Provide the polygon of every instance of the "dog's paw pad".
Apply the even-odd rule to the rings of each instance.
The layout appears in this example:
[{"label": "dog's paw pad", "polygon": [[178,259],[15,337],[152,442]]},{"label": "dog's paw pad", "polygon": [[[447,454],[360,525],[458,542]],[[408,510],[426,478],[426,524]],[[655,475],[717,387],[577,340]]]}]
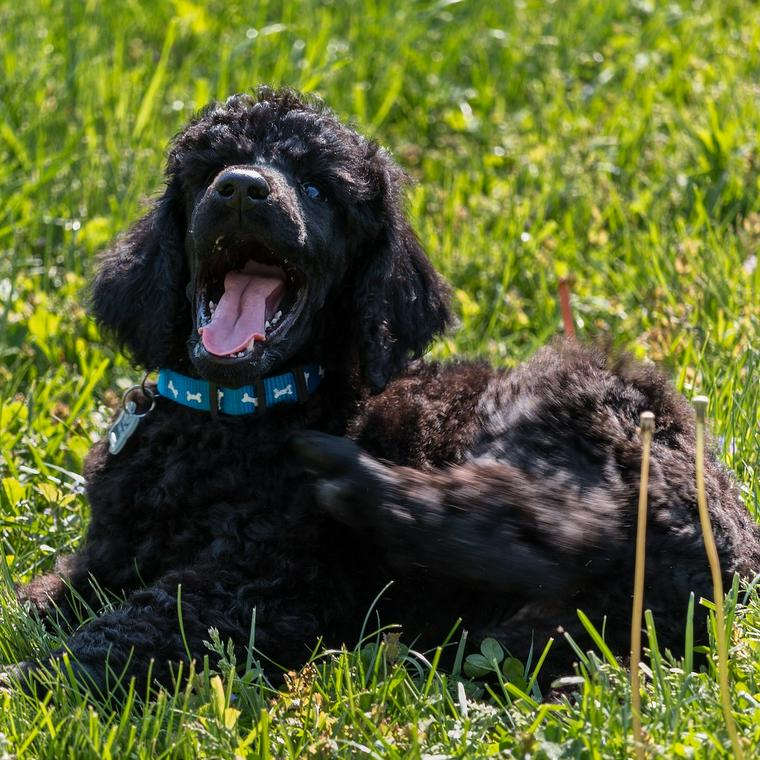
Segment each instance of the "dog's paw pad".
[{"label": "dog's paw pad", "polygon": [[340,479],[322,479],[317,482],[315,489],[315,494],[317,502],[324,511],[340,522],[354,527],[358,527],[366,522],[365,506],[357,492],[355,485],[351,480],[338,478]]},{"label": "dog's paw pad", "polygon": [[329,514],[341,522],[355,526],[366,523],[370,520],[372,511],[383,499],[393,481],[392,469],[381,463],[365,452],[355,443],[348,439],[316,432],[309,431],[295,436],[290,441],[291,448],[303,463],[307,471],[316,476],[315,493],[317,504]]}]

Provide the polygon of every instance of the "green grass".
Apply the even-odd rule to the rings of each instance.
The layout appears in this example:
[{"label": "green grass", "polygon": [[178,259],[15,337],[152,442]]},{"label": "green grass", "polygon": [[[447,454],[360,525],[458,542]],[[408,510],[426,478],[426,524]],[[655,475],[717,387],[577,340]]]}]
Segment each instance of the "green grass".
[{"label": "green grass", "polygon": [[[164,150],[169,139],[204,102],[266,82],[318,92],[343,116],[390,148],[415,181],[408,194],[410,215],[435,263],[455,285],[461,327],[432,349],[437,356],[467,355],[514,366],[561,329],[555,291],[560,276],[575,277],[573,305],[580,333],[661,363],[687,396],[705,391],[723,457],[737,473],[748,509],[760,520],[760,268],[756,264],[760,239],[760,9],[750,0],[661,3],[622,0],[423,2],[416,0],[164,3],[28,0],[0,3],[0,536],[8,572],[0,605],[0,661],[11,662],[46,651],[58,642],[13,603],[9,584],[53,567],[54,555],[77,547],[88,519],[79,474],[90,443],[102,435],[119,392],[139,375],[99,339],[81,304],[94,254],[141,212],[143,199],[159,192]],[[581,653],[576,695],[558,703],[538,705],[525,673],[492,674],[489,691],[435,667],[435,652],[418,657],[375,635],[351,652],[315,654],[314,662],[282,691],[271,691],[252,663],[240,674],[213,650],[190,687],[145,703],[140,694],[117,708],[60,685],[47,703],[0,693],[0,757],[486,757],[623,757],[631,751],[630,698],[625,673],[607,661],[603,644],[595,654]],[[652,640],[643,700],[644,724],[652,755],[683,758],[729,756],[712,660],[700,672],[668,656]],[[760,745],[760,603],[757,594],[734,589],[728,602],[740,604],[730,642],[734,711],[747,750]]]}]

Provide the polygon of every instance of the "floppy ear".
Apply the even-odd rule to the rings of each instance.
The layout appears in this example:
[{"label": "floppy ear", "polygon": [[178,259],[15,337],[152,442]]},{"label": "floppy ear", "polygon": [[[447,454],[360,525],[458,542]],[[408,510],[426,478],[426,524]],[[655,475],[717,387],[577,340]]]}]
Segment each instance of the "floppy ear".
[{"label": "floppy ear", "polygon": [[136,362],[149,370],[168,365],[185,357],[185,342],[190,332],[190,308],[184,292],[188,277],[184,253],[184,223],[176,180],[172,180],[167,190],[145,217],[140,220],[102,256],[91,287],[90,310],[101,327],[114,334],[120,345],[130,353]]},{"label": "floppy ear", "polygon": [[399,209],[395,207],[380,234],[373,251],[369,251],[368,261],[355,290],[355,304],[359,335],[359,354],[364,376],[375,391],[381,390],[393,376],[400,372],[412,358],[417,358],[424,352],[433,338],[445,329],[451,320],[449,305],[449,288],[430,263],[415,234]]}]

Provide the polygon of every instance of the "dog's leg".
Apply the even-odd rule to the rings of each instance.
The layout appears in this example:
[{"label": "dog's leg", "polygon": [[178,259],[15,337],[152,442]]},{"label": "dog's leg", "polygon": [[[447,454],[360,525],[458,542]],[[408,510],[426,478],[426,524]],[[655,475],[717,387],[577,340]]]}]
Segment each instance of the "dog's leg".
[{"label": "dog's leg", "polygon": [[576,473],[565,468],[535,476],[508,462],[484,459],[428,472],[380,463],[349,440],[315,433],[300,435],[292,444],[317,479],[317,502],[335,518],[349,525],[368,527],[384,547],[389,561],[401,569],[423,566],[437,574],[482,587],[486,585],[525,592],[540,588],[544,594],[577,587],[579,580],[603,571],[606,561],[619,561],[625,518],[620,509],[628,500],[612,494],[611,488],[600,476],[596,483],[574,478]]},{"label": "dog's leg", "polygon": [[[178,673],[178,664],[183,663],[183,676],[187,676],[189,661],[193,660],[200,665],[207,654],[214,666],[214,656],[204,643],[212,626],[218,630],[222,641],[248,642],[250,636],[253,610],[258,610],[255,634],[256,645],[275,661],[291,666],[302,661],[309,643],[315,642],[318,634],[316,617],[303,610],[294,611],[291,604],[275,593],[268,595],[234,568],[236,560],[243,565],[251,559],[230,557],[229,566],[220,571],[219,565],[199,566],[166,577],[156,584],[132,593],[123,605],[83,625],[73,633],[61,650],[53,652],[49,661],[40,663],[20,663],[15,668],[31,683],[36,682],[35,673],[68,655],[76,678],[102,694],[124,694],[132,677],[140,693],[144,693],[148,680],[170,687]],[[245,652],[237,651],[239,661],[245,661]]]},{"label": "dog's leg", "polygon": [[81,595],[90,604],[91,587],[85,581],[87,574],[82,569],[79,555],[69,555],[58,558],[54,572],[33,578],[29,583],[16,586],[15,591],[17,599],[22,603],[28,603],[38,614],[44,623],[53,618],[64,618],[70,622],[74,621],[71,599],[72,590]]},{"label": "dog's leg", "polygon": [[44,619],[48,617],[52,611],[63,603],[65,598],[67,587],[63,577],[54,572],[33,578],[29,583],[17,586],[15,590],[17,599],[22,603],[29,603],[34,610]]}]

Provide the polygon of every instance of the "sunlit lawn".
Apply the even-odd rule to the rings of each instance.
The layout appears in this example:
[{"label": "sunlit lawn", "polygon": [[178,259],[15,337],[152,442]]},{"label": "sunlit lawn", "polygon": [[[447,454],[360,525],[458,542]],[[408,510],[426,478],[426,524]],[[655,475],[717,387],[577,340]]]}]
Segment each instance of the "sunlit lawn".
[{"label": "sunlit lawn", "polygon": [[[562,328],[556,298],[558,279],[571,274],[578,332],[662,364],[684,394],[708,393],[721,455],[737,474],[748,508],[760,520],[760,269],[756,266],[760,235],[760,9],[754,2],[500,2],[307,2],[84,2],[31,0],[0,5],[0,532],[8,577],[0,606],[0,661],[12,662],[42,653],[59,642],[13,603],[10,583],[52,568],[55,555],[76,548],[88,517],[79,475],[86,450],[103,432],[120,388],[133,383],[139,372],[101,342],[83,307],[93,255],[140,213],[142,200],[160,190],[164,147],[191,114],[208,100],[268,82],[319,92],[338,113],[391,149],[415,181],[408,194],[410,216],[432,258],[455,286],[460,328],[432,348],[436,356],[481,356],[508,366],[521,361]],[[144,702],[141,694],[114,708],[63,686],[45,703],[0,693],[0,756],[37,757],[522,757],[624,757],[630,750],[630,699],[626,672],[583,652],[576,694],[542,706],[512,662],[489,691],[459,673],[446,675],[431,665],[436,653],[402,655],[371,640],[351,652],[315,654],[314,662],[282,691],[271,690],[254,668],[239,669],[210,649],[206,670],[188,688]],[[644,722],[653,757],[728,756],[712,664],[693,674],[656,647],[645,677]],[[760,601],[735,588],[733,598],[743,602],[731,640],[735,716],[749,752],[760,743]]]}]

